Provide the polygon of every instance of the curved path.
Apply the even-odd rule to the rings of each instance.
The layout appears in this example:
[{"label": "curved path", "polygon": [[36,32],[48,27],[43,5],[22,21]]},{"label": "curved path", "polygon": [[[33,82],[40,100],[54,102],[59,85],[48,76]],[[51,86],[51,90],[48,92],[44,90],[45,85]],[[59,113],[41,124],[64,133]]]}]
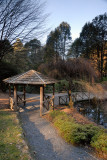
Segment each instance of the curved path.
[{"label": "curved path", "polygon": [[68,144],[60,137],[55,129],[48,121],[44,119],[39,116],[39,103],[36,105],[35,106],[33,102],[32,104],[27,104],[26,108],[22,109],[20,109],[20,113],[19,113],[21,121],[22,121],[22,126],[25,132],[25,137],[27,138],[28,142],[29,145],[32,151],[35,155],[34,159],[37,160],[98,160],[98,158],[96,158],[90,153],[89,152],[87,148],[77,147]]}]

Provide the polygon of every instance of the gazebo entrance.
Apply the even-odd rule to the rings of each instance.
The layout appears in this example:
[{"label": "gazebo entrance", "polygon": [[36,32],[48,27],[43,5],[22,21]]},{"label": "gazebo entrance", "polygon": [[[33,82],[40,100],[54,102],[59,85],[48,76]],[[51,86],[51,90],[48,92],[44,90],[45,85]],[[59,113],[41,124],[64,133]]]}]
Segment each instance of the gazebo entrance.
[{"label": "gazebo entrance", "polygon": [[[9,93],[10,101],[11,109],[13,104],[13,108],[16,112],[18,109],[18,105],[19,107],[20,103],[23,103],[25,106],[26,104],[26,85],[39,86],[40,90],[40,116],[42,116],[43,111],[43,107],[46,107],[44,108],[49,109],[49,105],[51,105],[54,110],[54,95],[55,89],[54,85],[57,81],[42,74],[34,70],[30,70],[26,72],[22,74],[21,74],[5,79],[4,82],[9,84]],[[46,87],[46,85],[52,85],[53,87],[53,95],[52,97],[48,96],[47,97],[44,93],[44,87]],[[18,95],[17,92],[17,87],[18,85],[22,85],[23,87],[23,93],[22,95]],[[11,96],[11,88],[12,84],[14,88],[14,96],[12,100]]]}]

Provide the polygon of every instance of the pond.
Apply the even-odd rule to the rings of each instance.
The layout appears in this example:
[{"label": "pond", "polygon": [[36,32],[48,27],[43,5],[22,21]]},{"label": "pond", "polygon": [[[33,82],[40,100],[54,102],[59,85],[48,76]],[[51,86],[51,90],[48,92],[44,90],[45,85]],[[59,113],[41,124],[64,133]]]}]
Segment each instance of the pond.
[{"label": "pond", "polygon": [[107,129],[107,101],[102,101],[104,102],[100,102],[95,105],[94,103],[94,105],[89,103],[90,102],[82,102],[75,104],[75,106],[79,112],[83,115],[88,117],[91,121],[93,121],[98,124],[101,125],[103,125],[105,129],[106,127]]}]

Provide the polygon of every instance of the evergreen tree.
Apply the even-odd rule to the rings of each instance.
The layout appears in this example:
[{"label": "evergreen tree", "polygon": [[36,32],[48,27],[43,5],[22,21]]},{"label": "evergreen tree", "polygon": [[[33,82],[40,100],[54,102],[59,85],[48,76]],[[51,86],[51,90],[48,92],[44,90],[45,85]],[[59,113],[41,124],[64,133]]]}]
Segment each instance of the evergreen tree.
[{"label": "evergreen tree", "polygon": [[60,53],[62,56],[64,60],[65,58],[71,43],[71,31],[70,33],[71,28],[69,24],[65,22],[62,22],[58,28],[57,29],[59,30],[60,34],[59,40],[60,46]]},{"label": "evergreen tree", "polygon": [[68,52],[68,55],[66,56],[76,58],[80,57],[81,53],[81,47],[82,43],[80,39],[81,38],[76,38],[78,39],[75,39],[70,48]]},{"label": "evergreen tree", "polygon": [[34,39],[32,40],[31,40],[25,44],[25,48],[27,49],[27,55],[29,59],[31,67],[35,69],[37,69],[40,64],[43,63],[44,59],[44,55],[43,48],[41,45],[41,42],[39,40],[35,39]]},{"label": "evergreen tree", "polygon": [[19,73],[22,72],[23,72],[29,69],[29,61],[28,61],[26,49],[24,48],[23,44],[20,39],[17,39],[15,43],[13,45],[13,53],[12,51],[9,55],[8,53],[4,58],[4,61],[11,64],[13,67],[14,65],[14,67]]},{"label": "evergreen tree", "polygon": [[51,31],[47,38],[47,40],[45,50],[45,59],[48,61],[52,60],[56,62],[59,58],[65,59],[68,50],[71,42],[71,31],[70,33],[71,28],[69,24],[65,22],[63,22],[53,31]]},{"label": "evergreen tree", "polygon": [[[107,13],[98,16],[93,19],[92,22],[89,22],[84,25],[80,34],[79,41],[75,40],[71,47],[71,53],[75,54],[75,57],[81,53],[81,56],[87,58],[92,59],[90,60],[94,61],[94,64],[96,64],[97,68],[99,71],[101,75],[102,78],[103,74],[103,73],[105,69],[105,65],[107,60],[106,52],[107,38]],[[80,40],[80,43],[76,43],[79,42]]]}]

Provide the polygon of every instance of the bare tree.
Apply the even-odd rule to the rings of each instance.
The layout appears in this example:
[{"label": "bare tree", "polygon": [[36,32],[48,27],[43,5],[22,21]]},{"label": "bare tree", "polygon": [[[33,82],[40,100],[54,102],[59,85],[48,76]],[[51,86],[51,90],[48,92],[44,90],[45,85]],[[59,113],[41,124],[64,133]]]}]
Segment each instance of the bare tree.
[{"label": "bare tree", "polygon": [[51,77],[61,80],[61,79],[63,80],[67,80],[69,84],[70,85],[66,88],[68,92],[69,98],[71,95],[71,89],[72,91],[75,87],[73,83],[74,80],[77,84],[77,81],[79,81],[83,80],[92,84],[93,81],[94,83],[94,81],[98,76],[98,75],[94,69],[93,68],[92,64],[87,60],[83,58],[72,58],[74,59],[63,60],[61,59],[59,60],[55,63],[49,62],[51,63],[42,64],[38,67],[38,71],[39,71]]},{"label": "bare tree", "polygon": [[56,63],[50,62],[51,63],[41,64],[38,68],[38,70],[43,73],[46,74],[51,77],[58,79],[65,79],[71,83],[72,83],[73,80],[85,80],[91,82],[98,76],[96,72],[93,68],[93,66],[90,62],[90,61],[83,58],[72,58],[74,59],[63,60],[59,59]]},{"label": "bare tree", "polygon": [[[45,4],[40,2],[40,0],[0,0],[0,40],[8,39],[11,42],[13,42],[17,37],[21,39],[22,40],[27,38],[28,41],[28,38],[34,35],[39,35],[42,33],[43,33],[44,29],[45,28],[44,23],[48,15],[44,14],[44,6]],[[41,31],[42,28],[42,32]]]}]

